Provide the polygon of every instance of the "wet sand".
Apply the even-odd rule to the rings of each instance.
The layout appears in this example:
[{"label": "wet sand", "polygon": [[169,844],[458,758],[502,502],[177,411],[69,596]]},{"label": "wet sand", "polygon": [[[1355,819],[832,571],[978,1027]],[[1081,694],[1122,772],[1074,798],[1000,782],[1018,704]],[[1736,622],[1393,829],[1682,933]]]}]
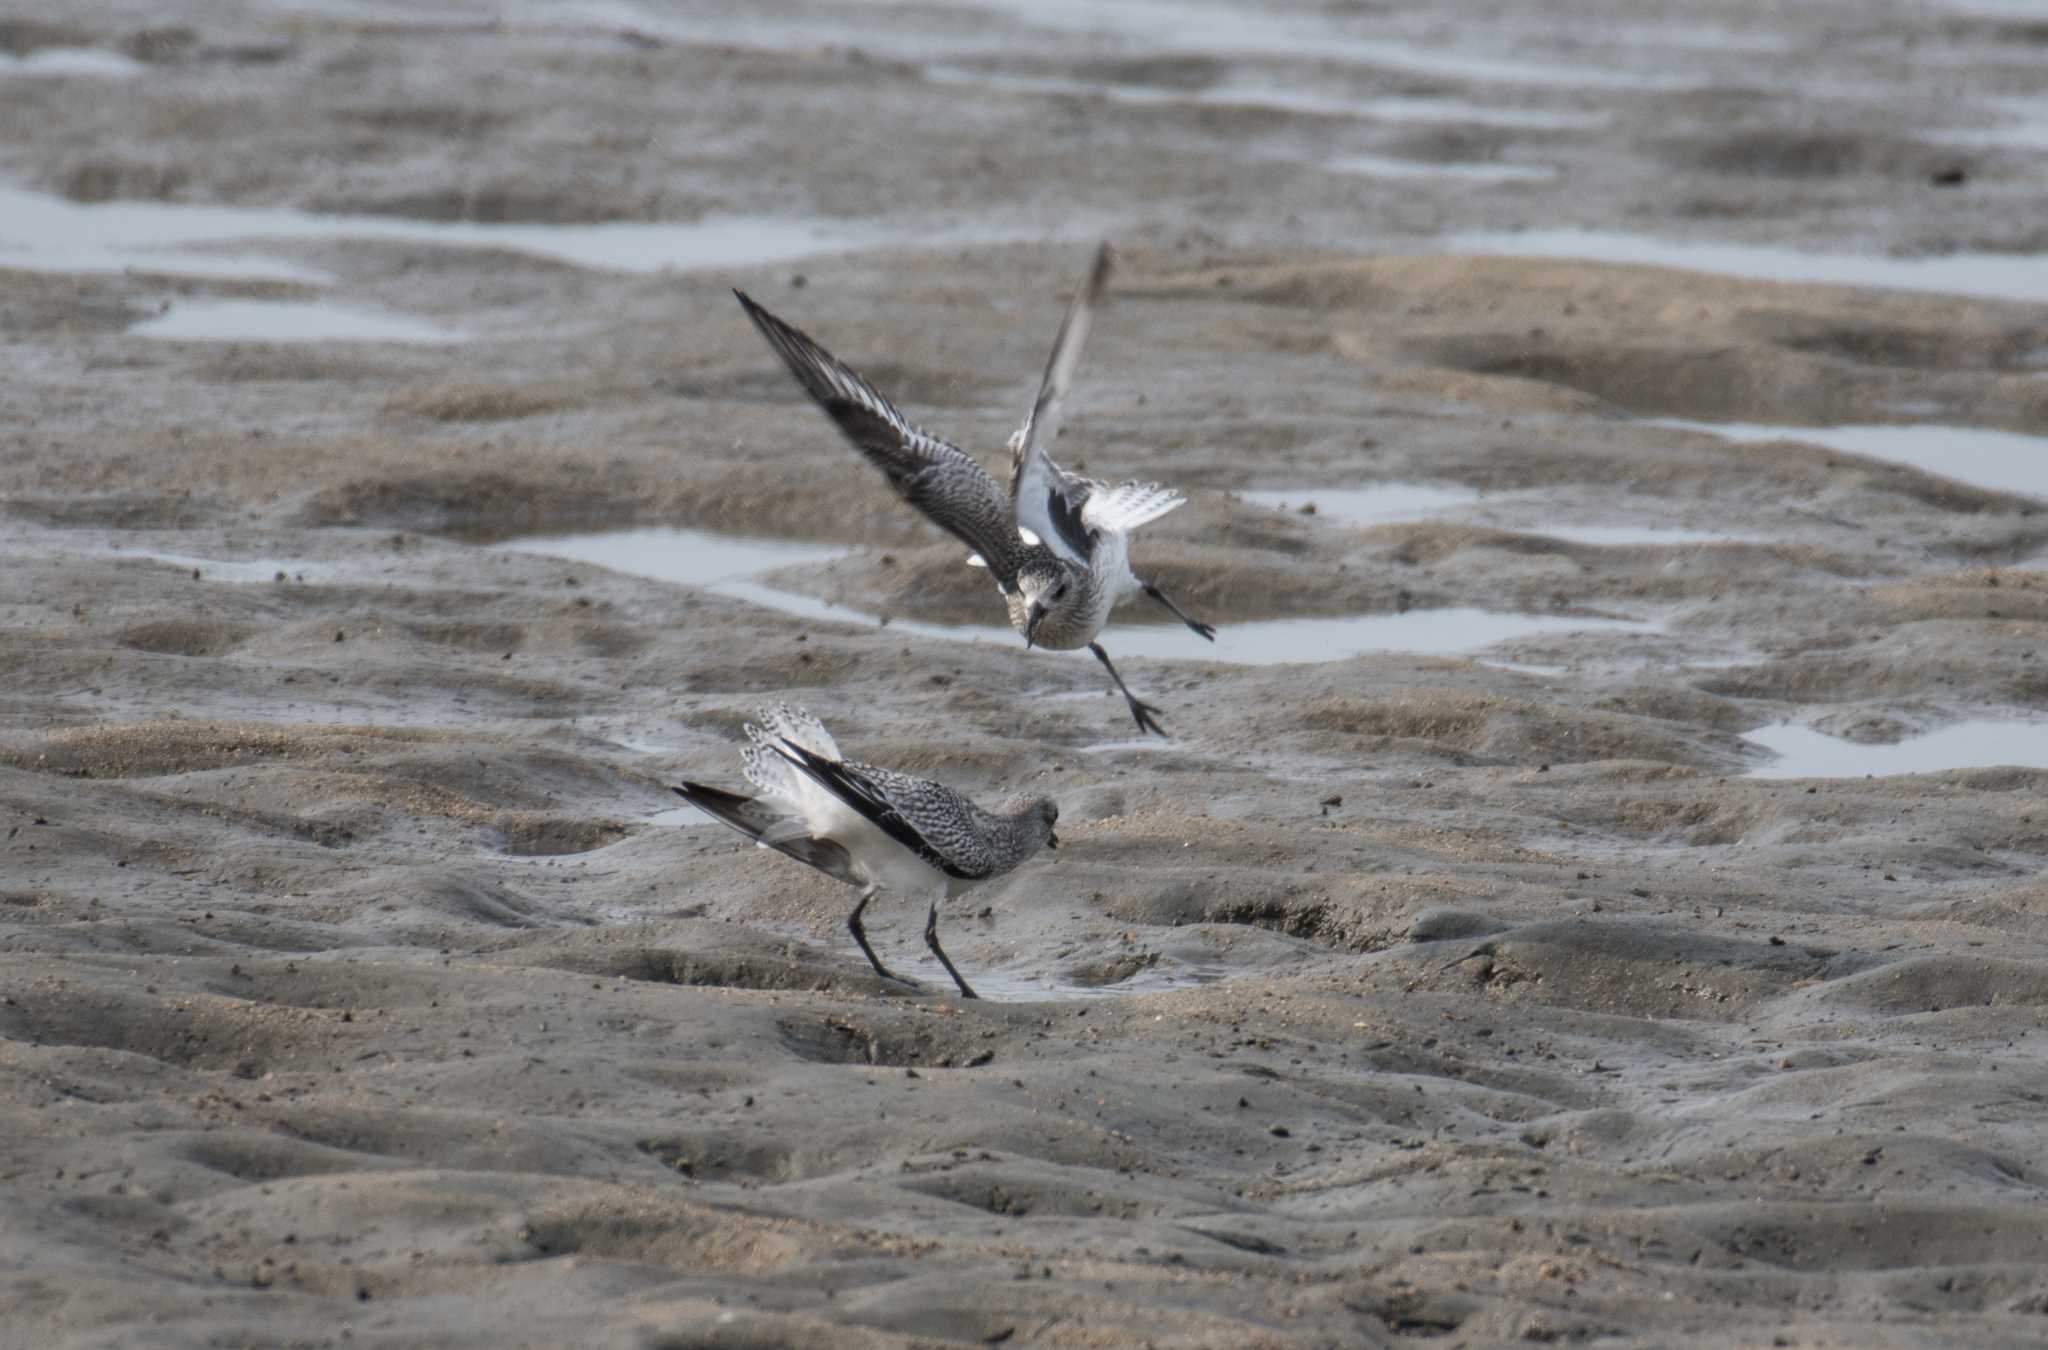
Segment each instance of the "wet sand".
[{"label": "wet sand", "polygon": [[[0,24],[4,182],[0,269],[0,671],[0,1345],[664,1346],[2015,1345],[2048,1337],[2046,769],[2008,766],[1974,737],[1942,772],[1817,778],[1757,774],[1809,730],[1874,749],[2003,721],[2025,760],[2048,681],[2048,515],[2009,479],[1944,478],[1885,455],[1743,429],[1934,425],[2048,437],[2048,308],[2037,288],[2048,182],[2025,136],[2048,99],[2040,24],[1997,6],[1618,6],[1181,9],[1149,3],[548,7],[166,4],[142,30],[126,6],[87,0],[60,22]],[[988,582],[839,443],[731,304],[740,285],[859,367],[919,422],[996,462],[1094,238],[1122,250],[1059,450],[1094,473],[1178,483],[1191,502],[1138,536],[1139,569],[1222,632],[1188,654],[1137,604],[1103,638],[1121,668],[1175,736],[1142,744],[1092,660],[929,631],[1001,622]],[[869,931],[930,993],[884,989],[843,933],[850,891],[675,813],[674,779],[737,782],[739,723],[773,698],[808,703],[856,756],[942,777],[980,798],[1052,793],[1064,847],[952,907],[946,946],[988,1000],[946,998],[914,905],[879,901]],[[500,545],[533,537],[665,525],[828,550],[697,587]],[[1500,642],[1271,664],[1232,638],[1282,621],[1396,623],[1467,609],[1547,621]],[[1682,255],[1741,275],[1516,251],[1511,231],[1749,249]],[[1447,493],[1420,513],[1347,520],[1340,493],[1392,484]]]}]

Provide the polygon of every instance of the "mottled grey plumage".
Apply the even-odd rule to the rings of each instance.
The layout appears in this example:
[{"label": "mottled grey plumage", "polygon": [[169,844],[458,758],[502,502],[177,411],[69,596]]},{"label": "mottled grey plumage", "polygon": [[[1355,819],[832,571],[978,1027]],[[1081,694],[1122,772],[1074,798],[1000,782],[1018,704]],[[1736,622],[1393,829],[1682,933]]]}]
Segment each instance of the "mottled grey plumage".
[{"label": "mottled grey plumage", "polygon": [[862,377],[808,337],[736,290],[742,307],[797,380],[840,429],[849,442],[882,471],[902,497],[932,521],[972,548],[1007,592],[1014,587],[1017,570],[1033,549],[1017,533],[1009,500],[990,475],[961,449],[914,426]]},{"label": "mottled grey plumage", "polygon": [[1165,606],[1193,630],[1213,641],[1214,628],[1185,616],[1160,589],[1135,577],[1128,564],[1128,533],[1182,504],[1181,494],[1156,484],[1131,482],[1113,486],[1062,469],[1045,450],[1055,436],[1096,303],[1106,289],[1113,256],[1104,244],[1062,321],[1032,410],[1010,443],[1013,464],[1007,493],[964,451],[913,426],[872,385],[817,344],[737,291],[743,308],[800,383],[857,449],[881,469],[905,500],[975,551],[973,560],[989,569],[1004,597],[1011,625],[1031,644],[1059,650],[1090,649],[1117,684],[1141,730],[1163,734],[1153,717],[1158,710],[1131,695],[1097,638],[1119,599],[1140,590]]},{"label": "mottled grey plumage", "polygon": [[944,784],[844,759],[823,724],[804,710],[778,705],[762,711],[763,726],[746,725],[750,744],[743,753],[744,773],[760,794],[752,798],[691,782],[673,788],[681,797],[764,846],[774,848],[840,880],[863,888],[847,924],[877,974],[898,980],[876,957],[859,920],[868,902],[880,888],[930,898],[925,940],[966,998],[976,996],[945,955],[937,937],[937,903],[1015,868],[1045,847],[1056,847],[1057,806],[1048,798],[1015,798],[999,813],[988,812]]}]

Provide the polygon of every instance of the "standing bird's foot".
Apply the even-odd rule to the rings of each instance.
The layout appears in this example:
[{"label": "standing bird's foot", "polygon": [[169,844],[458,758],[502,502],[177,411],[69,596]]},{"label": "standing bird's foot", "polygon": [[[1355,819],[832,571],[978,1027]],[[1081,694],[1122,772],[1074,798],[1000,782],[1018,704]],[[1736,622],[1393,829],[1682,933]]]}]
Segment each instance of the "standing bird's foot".
[{"label": "standing bird's foot", "polygon": [[1142,583],[1144,593],[1150,598],[1166,607],[1190,629],[1211,642],[1215,640],[1216,630],[1213,626],[1193,619],[1184,612],[1158,587],[1150,583]]},{"label": "standing bird's foot", "polygon": [[870,945],[861,922],[861,915],[879,888],[871,884],[862,891],[847,921],[850,932],[877,975],[884,979],[920,992],[925,988],[919,982],[897,975],[882,963]]},{"label": "standing bird's foot", "polygon": [[933,901],[929,910],[924,935],[929,948],[941,963],[958,988],[963,999],[976,999],[980,997],[967,983],[954,966],[940,945],[937,934],[937,902]]}]

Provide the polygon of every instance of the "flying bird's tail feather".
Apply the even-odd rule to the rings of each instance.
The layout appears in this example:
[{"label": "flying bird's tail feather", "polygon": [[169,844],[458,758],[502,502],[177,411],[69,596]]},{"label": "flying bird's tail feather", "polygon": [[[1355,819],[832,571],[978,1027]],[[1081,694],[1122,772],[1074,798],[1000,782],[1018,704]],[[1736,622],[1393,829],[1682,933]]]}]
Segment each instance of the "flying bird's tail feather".
[{"label": "flying bird's tail feather", "polygon": [[1126,482],[1108,490],[1093,493],[1088,497],[1082,512],[1084,523],[1091,528],[1104,528],[1127,532],[1161,517],[1184,504],[1186,499],[1179,491],[1154,483]]}]

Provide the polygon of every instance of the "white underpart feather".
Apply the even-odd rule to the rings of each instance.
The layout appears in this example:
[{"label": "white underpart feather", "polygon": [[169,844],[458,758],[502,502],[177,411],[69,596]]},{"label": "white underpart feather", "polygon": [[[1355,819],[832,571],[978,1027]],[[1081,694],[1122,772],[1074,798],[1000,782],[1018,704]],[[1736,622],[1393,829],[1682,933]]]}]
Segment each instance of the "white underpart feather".
[{"label": "white underpart feather", "polygon": [[1162,516],[1184,504],[1185,498],[1178,491],[1153,483],[1126,482],[1115,487],[1096,491],[1086,501],[1081,512],[1083,523],[1092,529],[1127,532]]}]

